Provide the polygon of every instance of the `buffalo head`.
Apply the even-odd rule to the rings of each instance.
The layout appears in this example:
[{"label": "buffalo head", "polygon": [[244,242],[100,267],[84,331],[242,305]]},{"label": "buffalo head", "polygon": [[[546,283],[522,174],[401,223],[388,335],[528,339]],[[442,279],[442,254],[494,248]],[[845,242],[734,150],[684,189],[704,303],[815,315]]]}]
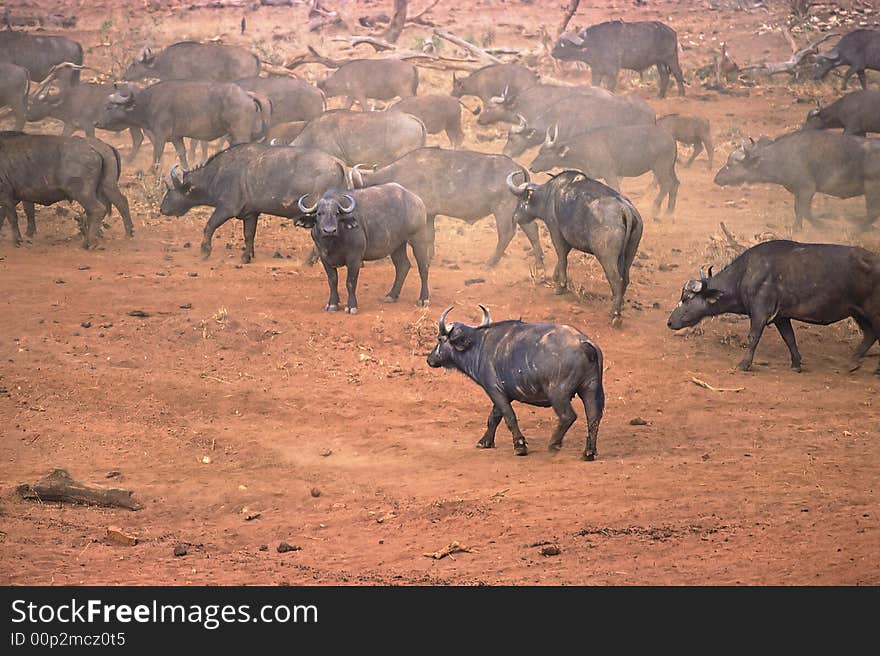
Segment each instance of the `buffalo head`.
[{"label": "buffalo head", "polygon": [[758,170],[758,166],[761,160],[761,148],[770,141],[763,137],[757,142],[750,138],[748,142],[743,142],[740,147],[731,152],[725,165],[717,173],[714,180],[715,184],[722,186],[738,185],[750,182],[758,182],[763,179]]},{"label": "buffalo head", "polygon": [[120,129],[126,127],[129,112],[134,109],[136,100],[136,92],[128,84],[114,84],[115,91],[107,97],[103,108],[96,123],[96,127],[103,129]]},{"label": "buffalo head", "polygon": [[551,53],[554,58],[562,60],[577,60],[582,59],[585,42],[583,38],[572,32],[563,32],[557,41]]},{"label": "buffalo head", "polygon": [[304,216],[295,223],[303,227],[311,227],[316,230],[319,237],[330,238],[339,237],[340,225],[346,229],[355,229],[360,225],[353,213],[356,207],[356,200],[349,194],[338,195],[329,193],[323,196],[314,206],[305,205],[308,194],[301,196],[298,201],[298,207]]},{"label": "buffalo head", "polygon": [[516,114],[517,124],[511,127],[508,132],[508,139],[503,150],[503,154],[509,157],[516,157],[520,155],[528,149],[541,143],[542,134],[533,126],[531,126],[526,118],[520,114]]},{"label": "buffalo head", "polygon": [[145,47],[132,61],[122,75],[123,80],[134,81],[154,76],[156,71],[154,69],[156,60],[156,56],[149,47]]},{"label": "buffalo head", "polygon": [[482,305],[479,305],[483,315],[482,321],[479,327],[474,327],[458,322],[448,325],[446,323],[446,317],[453,308],[449,307],[440,315],[438,331],[438,342],[427,358],[428,365],[434,368],[443,367],[456,368],[459,355],[469,350],[477,342],[476,335],[478,329],[491,323],[491,319],[488,309]]},{"label": "buffalo head", "polygon": [[699,280],[691,280],[686,283],[682,291],[680,302],[671,314],[667,323],[669,328],[675,330],[696,325],[704,318],[718,313],[715,306],[723,294],[718,288],[712,288],[712,267],[708,267],[708,274],[701,268]]},{"label": "buffalo head", "polygon": [[544,140],[538,153],[530,165],[530,169],[533,173],[536,172],[546,171],[558,166],[567,166],[566,159],[570,151],[570,147],[558,138],[558,124],[556,124],[546,130]]},{"label": "buffalo head", "polygon": [[179,165],[174,165],[164,179],[166,191],[160,206],[160,214],[168,216],[182,216],[192,207],[202,204],[199,194],[199,190],[193,184],[187,171],[183,171]]}]

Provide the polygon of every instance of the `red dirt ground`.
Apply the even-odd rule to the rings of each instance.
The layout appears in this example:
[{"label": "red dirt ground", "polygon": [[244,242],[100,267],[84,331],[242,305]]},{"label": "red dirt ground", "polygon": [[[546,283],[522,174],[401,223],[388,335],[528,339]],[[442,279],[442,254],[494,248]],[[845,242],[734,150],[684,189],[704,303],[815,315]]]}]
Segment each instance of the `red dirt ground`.
[{"label": "red dirt ground", "polygon": [[[795,326],[806,366],[800,375],[789,371],[787,351],[775,331],[765,333],[752,374],[736,372],[748,329],[741,320],[715,319],[679,336],[664,325],[683,283],[705,264],[723,265],[731,255],[716,247],[721,220],[746,244],[764,232],[787,236],[793,198],[778,187],[718,188],[703,156],[684,170],[675,220],[651,221],[649,175],[622,184],[647,220],[621,330],[609,327],[609,289],[592,257],[574,256],[570,276],[582,292],[560,297],[530,272],[526,238],[518,234],[498,268],[482,267],[496,240],[492,218],[474,225],[440,219],[430,310],[416,308],[417,277],[413,271],[397,306],[378,302],[392,278],[390,262],[368,264],[361,274],[359,316],[323,313],[327,287],[322,269],[303,267],[309,236],[281,219],[264,217],[258,230],[256,263],[240,267],[241,223],[232,221],[217,233],[213,258],[201,262],[197,249],[207,209],[176,219],[158,215],[157,194],[147,147],[122,176],[135,215],[136,238],[127,241],[115,212],[100,250],[84,252],[69,217],[47,208],[38,211],[39,233],[32,243],[13,249],[7,227],[0,243],[0,433],[0,584],[880,584],[880,517],[877,346],[854,375],[846,367],[859,338],[851,326]],[[495,319],[555,320],[582,328],[605,350],[607,407],[594,463],[580,461],[586,423],[579,417],[558,456],[544,450],[556,419],[550,409],[516,408],[533,452],[515,458],[503,425],[494,451],[475,450],[490,406],[482,391],[461,375],[426,367],[439,311],[454,303],[456,319],[478,321],[477,303],[488,304]],[[787,59],[789,48],[775,27],[786,18],[782,1],[744,13],[732,2],[666,2],[636,8],[631,2],[591,3],[573,19],[576,26],[612,17],[662,19],[678,30],[689,95],[658,101],[655,82],[622,73],[621,90],[635,91],[662,112],[697,113],[710,119],[718,148],[715,169],[742,136],[780,133],[799,125],[814,99],[839,95],[839,80],[792,84],[786,75],[730,95],[704,90],[694,74],[722,39],[739,63]],[[102,2],[82,10],[72,35],[87,45],[86,62],[108,71],[150,39],[157,43],[219,35],[283,60],[313,43],[334,54],[333,33],[306,35],[304,6],[250,11],[246,35],[238,34],[240,9],[180,12],[185,3],[151,2],[129,16],[131,4]],[[449,31],[477,39],[493,35],[496,44],[534,48],[539,23],[556,31],[563,2],[442,3],[431,15]],[[24,502],[15,485],[36,480],[58,466],[82,481],[130,488],[145,507],[140,512]],[[878,229],[857,238],[850,221],[864,214],[863,199],[844,201],[821,197],[814,208],[830,220],[797,236],[803,240],[861,244],[880,251]],[[390,10],[390,2],[338,2],[338,8],[353,16]],[[478,141],[473,117],[467,116],[468,148],[500,152],[503,130],[491,142]],[[139,537],[135,547],[106,545],[103,535],[112,524]],[[422,91],[448,91],[450,74],[424,70]],[[472,549],[438,561],[424,556],[456,541]],[[408,47],[429,29],[408,27],[400,42]],[[79,2],[40,3],[45,11],[70,11]],[[740,392],[713,391],[694,385],[691,377]],[[128,154],[127,136],[102,134]],[[573,82],[588,78],[575,70],[558,73]],[[547,543],[560,547],[559,556],[540,555]],[[303,549],[277,554],[281,540]],[[188,545],[187,557],[171,556],[176,544]],[[545,233],[549,268],[556,261]],[[58,133],[57,122],[35,127]],[[802,44],[817,36],[795,33]]]}]

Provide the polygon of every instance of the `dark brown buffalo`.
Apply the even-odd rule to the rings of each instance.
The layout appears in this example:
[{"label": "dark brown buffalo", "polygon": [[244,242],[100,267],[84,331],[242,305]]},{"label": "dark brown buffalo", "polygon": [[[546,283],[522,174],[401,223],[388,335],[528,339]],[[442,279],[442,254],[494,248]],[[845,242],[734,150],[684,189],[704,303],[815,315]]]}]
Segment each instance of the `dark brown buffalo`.
[{"label": "dark brown buffalo", "polygon": [[[55,66],[67,62],[78,65],[83,65],[83,49],[79,43],[63,36],[34,34],[7,29],[0,31],[0,62],[15,64],[24,68],[28,71],[31,80],[40,81],[47,77]],[[58,76],[59,85],[66,86],[78,82],[80,74],[79,69],[70,67],[60,72]]]},{"label": "dark brown buffalo", "polygon": [[804,128],[813,129],[843,128],[843,133],[859,136],[865,136],[869,132],[880,132],[880,90],[872,89],[866,89],[846,94],[829,105],[825,106],[819,106],[808,113]]},{"label": "dark brown buffalo", "polygon": [[846,64],[848,68],[845,74],[842,87],[845,91],[849,78],[856,73],[863,89],[867,88],[866,69],[880,70],[880,30],[868,29],[858,29],[850,32],[842,37],[834,48],[825,54],[817,56],[813,79],[823,79],[831,70]]}]

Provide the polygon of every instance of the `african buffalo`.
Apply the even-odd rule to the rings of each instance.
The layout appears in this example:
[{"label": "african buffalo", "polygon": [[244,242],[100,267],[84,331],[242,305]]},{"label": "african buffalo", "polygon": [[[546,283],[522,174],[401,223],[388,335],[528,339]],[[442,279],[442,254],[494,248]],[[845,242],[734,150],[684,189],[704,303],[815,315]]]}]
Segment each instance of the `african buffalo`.
[{"label": "african buffalo", "polygon": [[[810,244],[784,240],[772,240],[749,248],[716,275],[701,273],[700,280],[690,280],[684,287],[679,304],[669,317],[668,326],[674,330],[696,325],[705,317],[728,313],[749,315],[750,323],[747,353],[737,367],[742,370],[749,370],[765,325],[774,324],[789,349],[792,369],[801,371],[801,359],[790,320],[826,325],[852,317],[863,333],[863,340],[853,355],[850,371],[857,369],[861,359],[880,335],[880,256],[858,247],[828,244]],[[880,365],[874,373],[880,377]]]},{"label": "african buffalo", "polygon": [[27,69],[14,64],[0,62],[0,108],[9,107],[15,119],[15,131],[22,131],[26,121],[27,100],[29,85],[29,74]]},{"label": "african buffalo", "polygon": [[[516,226],[512,218],[517,199],[511,195],[505,181],[512,171],[523,171],[522,167],[508,157],[465,150],[450,150],[433,147],[416,149],[387,166],[372,171],[359,171],[355,181],[358,186],[397,182],[420,197],[426,206],[431,255],[434,253],[435,217],[441,215],[460,219],[473,223],[491,214],[495,216],[498,236],[498,242],[494,253],[488,262],[489,266],[497,265],[514,235]],[[523,225],[522,229],[531,243],[537,268],[543,268],[543,255],[536,226],[532,223]]]},{"label": "african buffalo", "polygon": [[424,145],[427,132],[424,123],[415,116],[400,112],[357,112],[346,110],[330,111],[309,122],[298,136],[290,144],[294,146],[319,149],[342,160],[350,166],[360,164],[381,166],[393,161],[411,151]]},{"label": "african buffalo", "polygon": [[318,88],[322,90],[327,97],[347,96],[346,110],[350,108],[357,101],[363,110],[368,110],[366,99],[390,100],[396,97],[402,98],[416,95],[419,82],[418,69],[411,63],[396,59],[384,59],[378,60],[367,59],[348,61],[326,78],[317,83]]},{"label": "african buffalo", "polygon": [[424,124],[428,134],[435,134],[445,131],[453,148],[458,148],[464,140],[464,135],[461,125],[461,101],[455,97],[437,94],[431,94],[405,98],[387,108],[387,111],[398,111],[410,114],[420,119]]},{"label": "african buffalo", "polygon": [[593,86],[570,86],[555,84],[537,84],[518,92],[514,92],[507,88],[498,96],[492,97],[479,114],[477,121],[478,125],[487,125],[499,122],[520,123],[520,115],[528,122],[534,120],[551,106],[560,101],[571,96],[589,96],[609,99],[617,97],[610,92]]},{"label": "african buffalo", "polygon": [[468,376],[486,392],[493,404],[484,434],[477,444],[477,448],[494,448],[496,429],[503,418],[512,434],[515,455],[525,456],[528,452],[526,439],[520,429],[511,402],[516,401],[535,406],[552,407],[559,420],[549,444],[549,451],[561,450],[563,437],[578,417],[570,404],[576,393],[584,404],[588,427],[583,459],[591,462],[596,456],[598,431],[605,404],[603,381],[603,354],[597,345],[579,330],[571,326],[548,323],[525,323],[521,321],[491,322],[489,311],[481,305],[484,320],[478,327],[456,322],[447,326],[446,318],[452,308],[447,308],[440,317],[438,343],[426,359],[430,367],[458,370]]},{"label": "african buffalo", "polygon": [[539,76],[531,70],[520,64],[490,64],[475,71],[466,77],[458,78],[453,72],[453,87],[450,95],[459,98],[465,95],[479,96],[485,106],[492,98],[500,96],[506,89],[508,93],[517,94],[539,82]]},{"label": "african buffalo", "polygon": [[318,117],[323,113],[325,104],[323,92],[307,82],[291,76],[271,76],[266,78],[260,77],[252,77],[236,80],[236,84],[245,90],[267,98],[271,101],[272,113],[270,125],[274,126],[278,124],[296,121],[308,121]]},{"label": "african buffalo", "polygon": [[822,79],[833,69],[843,65],[849,66],[844,76],[842,89],[846,89],[849,78],[856,73],[863,89],[867,88],[866,69],[880,70],[880,30],[864,29],[856,29],[843,36],[832,50],[823,55],[817,55],[813,79]]},{"label": "african buffalo", "polygon": [[593,178],[603,178],[614,190],[619,190],[621,177],[637,177],[652,170],[661,189],[653,202],[654,215],[658,214],[664,196],[668,196],[668,212],[674,212],[679,184],[675,169],[677,154],[675,140],[666,130],[655,125],[636,125],[638,126],[602,128],[583,133],[564,140],[558,136],[556,130],[547,129],[545,141],[530,167],[531,172],[547,171],[555,167],[576,168]]},{"label": "african buffalo", "polygon": [[391,289],[383,300],[387,303],[396,302],[411,266],[407,253],[407,243],[411,246],[417,262],[421,283],[418,306],[427,306],[429,301],[428,282],[429,261],[425,206],[417,196],[395,182],[343,193],[337,189],[327,190],[314,206],[304,205],[305,195],[299,199],[298,205],[304,216],[297,221],[297,225],[311,228],[311,235],[327,275],[330,294],[325,311],[338,311],[339,303],[337,267],[345,266],[347,271],[346,286],[348,295],[345,311],[351,315],[359,312],[356,293],[359,273],[364,261],[378,260],[390,255],[395,268],[395,279]]},{"label": "african buffalo", "polygon": [[804,219],[813,222],[811,206],[813,196],[818,192],[841,198],[849,198],[864,195],[866,199],[866,218],[862,228],[868,228],[880,215],[880,143],[870,139],[820,130],[802,130],[782,135],[774,140],[763,138],[757,142],[745,143],[730,154],[726,164],[715,176],[715,183],[721,186],[738,185],[745,183],[778,183],[795,196],[795,215],[794,230],[800,230]]},{"label": "african buffalo", "polygon": [[[24,68],[28,71],[31,80],[43,80],[55,66],[67,62],[78,65],[83,64],[83,48],[79,43],[63,36],[35,34],[7,29],[0,31],[0,62],[15,64]],[[80,72],[78,68],[68,67],[58,76],[59,86],[75,85],[79,80]]]},{"label": "african buffalo", "polygon": [[865,137],[867,132],[880,132],[880,90],[870,89],[857,91],[846,94],[829,105],[825,106],[819,106],[808,113],[804,129],[814,129],[843,128],[844,134],[850,134]]},{"label": "african buffalo", "polygon": [[170,45],[158,53],[154,53],[149,46],[143,49],[122,75],[123,79],[129,81],[135,81],[147,78],[157,78],[161,80],[191,80],[205,82],[230,82],[258,75],[261,67],[259,57],[244,48],[220,44],[185,41]]},{"label": "african buffalo", "polygon": [[97,123],[97,128],[115,130],[135,126],[147,132],[153,144],[153,162],[157,167],[161,160],[165,144],[169,141],[173,144],[183,166],[188,166],[183,137],[209,141],[228,135],[232,145],[251,141],[257,121],[265,128],[265,121],[261,121],[263,106],[259,101],[234,83],[204,82],[173,80],[158,83],[141,90],[125,85],[117,85],[116,91],[108,97]]},{"label": "african buffalo", "polygon": [[611,91],[615,89],[620,68],[641,72],[656,64],[659,76],[659,95],[662,99],[666,95],[670,74],[677,80],[679,95],[685,95],[683,75],[678,60],[678,43],[676,31],[659,21],[626,22],[621,20],[612,20],[588,27],[578,33],[565,32],[560,36],[551,53],[557,59],[587,62],[592,70],[592,83],[598,87],[604,80]]},{"label": "african buffalo", "polygon": [[616,191],[588,177],[579,171],[568,170],[556,175],[544,184],[530,183],[527,177],[521,184],[514,184],[515,172],[508,176],[507,183],[510,190],[519,200],[514,216],[519,225],[540,219],[544,222],[550,234],[557,256],[557,263],[554,275],[557,295],[567,290],[567,257],[572,248],[595,255],[602,267],[613,293],[612,308],[612,325],[620,327],[625,292],[629,284],[629,274],[643,231],[643,221],[638,211],[631,202]]},{"label": "african buffalo", "polygon": [[194,206],[210,206],[215,208],[205,227],[201,250],[202,256],[206,258],[211,254],[213,233],[229,219],[235,217],[243,220],[245,248],[241,261],[248,263],[254,258],[254,240],[259,214],[264,213],[293,219],[301,216],[296,200],[303,194],[320,195],[330,188],[345,186],[346,172],[343,163],[321,151],[260,144],[241,144],[219,152],[195,169],[182,171],[176,165],[165,179],[167,189],[160,208],[162,215],[182,216]]},{"label": "african buffalo", "polygon": [[689,168],[705,146],[708,159],[708,168],[713,168],[714,150],[709,123],[705,118],[697,116],[674,114],[670,114],[658,118],[656,124],[669,132],[677,142],[694,147],[692,154],[684,167]]},{"label": "african buffalo", "polygon": [[[81,225],[85,249],[94,246],[102,220],[111,212],[111,205],[116,207],[123,219],[127,236],[134,234],[127,200],[118,187],[120,164],[118,152],[112,147],[97,139],[49,135],[35,135],[18,132],[0,132],[0,224],[4,216],[10,220],[14,242],[18,245],[21,241],[16,205],[20,202],[28,204],[51,205],[63,200],[73,200],[86,210],[86,219]],[[29,233],[33,208],[29,214]]]}]

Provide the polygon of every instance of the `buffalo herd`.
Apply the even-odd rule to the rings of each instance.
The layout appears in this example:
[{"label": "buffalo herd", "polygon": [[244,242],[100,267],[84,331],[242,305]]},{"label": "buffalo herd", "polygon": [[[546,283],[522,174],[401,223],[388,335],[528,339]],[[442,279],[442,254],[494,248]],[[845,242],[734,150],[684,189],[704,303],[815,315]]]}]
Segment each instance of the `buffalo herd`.
[{"label": "buffalo herd", "polygon": [[[85,212],[79,227],[86,249],[97,245],[103,221],[115,206],[130,238],[134,234],[128,203],[119,185],[122,163],[118,150],[95,137],[95,129],[131,133],[133,160],[146,135],[152,146],[153,171],[165,179],[162,215],[181,216],[197,205],[213,208],[201,245],[202,257],[211,256],[213,232],[232,217],[242,220],[245,244],[243,262],[252,262],[259,215],[283,216],[308,229],[330,285],[326,311],[358,312],[357,281],[364,262],[390,257],[396,273],[385,302],[397,302],[411,266],[406,249],[413,251],[420,279],[419,307],[429,303],[429,268],[435,253],[435,220],[438,214],[472,223],[493,215],[498,241],[486,264],[497,266],[519,226],[530,241],[535,265],[542,268],[544,257],[536,221],[545,224],[558,260],[552,281],[560,295],[568,286],[567,259],[572,249],[596,256],[612,289],[611,325],[621,325],[624,300],[644,227],[639,209],[619,191],[621,179],[652,173],[659,188],[651,214],[674,213],[679,188],[677,142],[693,146],[689,166],[704,149],[711,169],[715,153],[708,120],[676,113],[660,116],[640,97],[614,93],[621,68],[641,73],[656,66],[661,99],[673,79],[679,95],[686,94],[676,31],[661,22],[612,20],[561,35],[551,49],[554,59],[587,63],[595,86],[574,86],[548,81],[520,63],[491,64],[465,75],[453,74],[450,95],[419,94],[419,67],[407,60],[390,58],[349,60],[315,85],[291,75],[267,75],[260,58],[242,47],[187,41],[138,52],[116,82],[83,82],[83,47],[70,39],[7,29],[0,33],[0,104],[14,119],[14,131],[0,132],[0,226],[8,220],[15,245],[22,243],[16,206],[25,209],[28,238],[36,232],[34,206],[74,200]],[[851,317],[864,335],[850,363],[853,371],[880,335],[880,256],[858,247],[774,240],[749,248],[719,272],[705,271],[685,285],[667,326],[676,331],[725,312],[749,316],[748,350],[739,367],[748,370],[765,326],[775,325],[790,352],[793,370],[802,366],[791,320],[827,325]],[[863,88],[810,111],[800,131],[745,141],[731,152],[714,180],[720,186],[765,183],[780,185],[794,196],[794,232],[813,219],[810,205],[816,192],[839,198],[864,196],[866,212],[860,228],[868,231],[880,216],[880,142],[865,135],[880,131],[880,91],[867,88],[866,69],[880,70],[880,31],[860,28],[843,36],[829,52],[815,56],[814,77],[820,80],[836,67],[847,66],[843,85],[855,73]],[[557,450],[576,416],[570,401],[577,395],[584,404],[588,429],[583,457],[593,461],[605,402],[602,350],[581,331],[568,325],[492,320],[486,307],[480,326],[446,322],[452,307],[440,315],[437,341],[427,364],[461,371],[483,388],[492,404],[480,447],[490,448],[502,418],[513,435],[514,453],[525,456],[529,449],[511,405],[512,401],[552,408],[559,419],[549,447]],[[462,109],[477,115],[476,125],[507,124],[507,140],[500,154],[463,150]],[[25,124],[51,117],[64,123],[61,136],[27,133]],[[193,168],[197,145],[224,138],[223,148]],[[160,171],[166,143],[171,142],[180,161]],[[428,147],[426,136],[445,132],[451,148]],[[346,303],[340,304],[337,268],[346,267]],[[513,160],[531,149],[538,149],[528,166]],[[540,183],[530,175],[559,170]],[[328,100],[339,97],[343,108],[329,109]]]}]

